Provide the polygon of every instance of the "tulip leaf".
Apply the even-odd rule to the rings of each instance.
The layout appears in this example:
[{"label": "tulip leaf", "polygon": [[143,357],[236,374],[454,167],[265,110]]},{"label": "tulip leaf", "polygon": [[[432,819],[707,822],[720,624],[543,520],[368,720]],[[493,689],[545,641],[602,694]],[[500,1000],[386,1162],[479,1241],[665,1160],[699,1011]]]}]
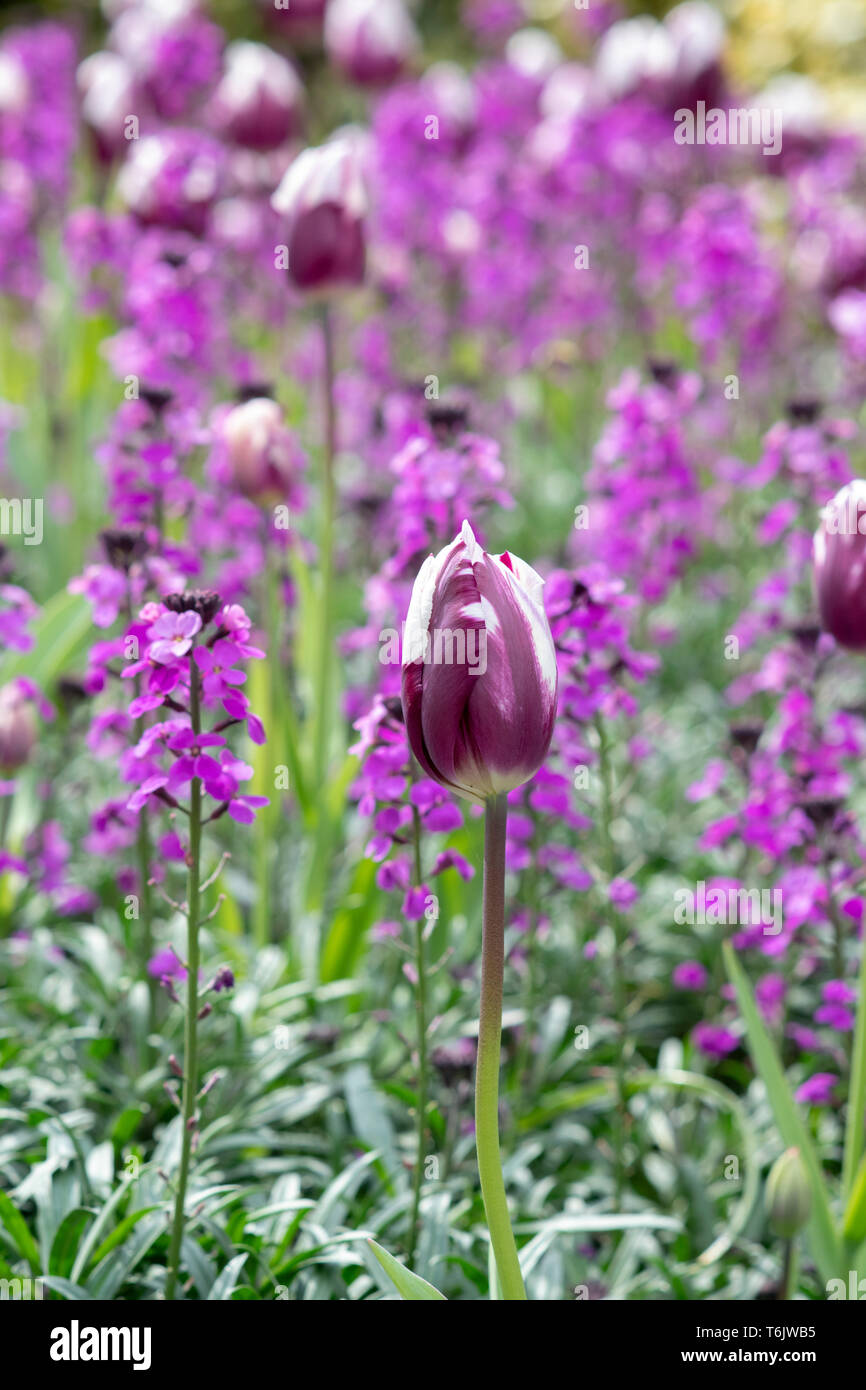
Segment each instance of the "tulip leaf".
[{"label": "tulip leaf", "polygon": [[369,1239],[368,1244],[373,1254],[404,1300],[409,1301],[447,1301],[442,1293],[424,1279],[410,1271],[375,1241]]},{"label": "tulip leaf", "polygon": [[812,1213],[808,1230],[813,1255],[824,1279],[829,1280],[838,1276],[841,1252],[822,1171],[813,1146],[810,1134],[793,1098],[775,1047],[762,1019],[747,978],[730,944],[726,942],[723,949],[727,972],[736,993],[737,1001],[745,1022],[750,1053],[755,1067],[766,1089],[778,1130],[786,1146],[798,1149],[808,1176],[812,1195]]},{"label": "tulip leaf", "polygon": [[861,1163],[851,1191],[843,1221],[843,1235],[846,1242],[855,1246],[866,1240],[866,1156]]}]

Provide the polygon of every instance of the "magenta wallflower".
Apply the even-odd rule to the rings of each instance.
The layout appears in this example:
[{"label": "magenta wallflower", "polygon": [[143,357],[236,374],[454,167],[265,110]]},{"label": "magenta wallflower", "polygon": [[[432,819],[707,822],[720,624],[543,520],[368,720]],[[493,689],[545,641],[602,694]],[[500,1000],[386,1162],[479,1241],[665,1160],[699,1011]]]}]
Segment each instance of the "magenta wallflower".
[{"label": "magenta wallflower", "polygon": [[735,1050],[739,1045],[739,1040],[729,1029],[706,1022],[700,1022],[693,1031],[692,1036],[697,1047],[708,1056],[718,1060]]},{"label": "magenta wallflower", "polygon": [[170,612],[161,615],[148,630],[150,645],[148,653],[149,659],[160,664],[168,664],[185,655],[191,649],[194,637],[201,630],[202,624],[201,618],[196,612],[187,611],[179,613]]},{"label": "magenta wallflower", "polygon": [[[480,548],[467,521],[460,535],[435,557],[428,556],[415,582],[404,637],[402,669],[402,700],[406,727],[413,752],[427,775],[476,802],[519,786],[536,773],[546,755],[552,735],[557,703],[557,669],[554,645],[541,597],[543,581],[528,564],[507,552],[494,558]],[[457,661],[447,644],[457,639]]]},{"label": "magenta wallflower", "polygon": [[823,1106],[829,1105],[833,1097],[833,1091],[839,1080],[836,1074],[819,1072],[814,1074],[798,1088],[795,1094],[795,1099],[804,1104]]},{"label": "magenta wallflower", "polygon": [[700,991],[706,986],[708,974],[704,966],[696,961],[686,961],[678,964],[674,969],[672,977],[674,985],[678,988],[687,990]]}]

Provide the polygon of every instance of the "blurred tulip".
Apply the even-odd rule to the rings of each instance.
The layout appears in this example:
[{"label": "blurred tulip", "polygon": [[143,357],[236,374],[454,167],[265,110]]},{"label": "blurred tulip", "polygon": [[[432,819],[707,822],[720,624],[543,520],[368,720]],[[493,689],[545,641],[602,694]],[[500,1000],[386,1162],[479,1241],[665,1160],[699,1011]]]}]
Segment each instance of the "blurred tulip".
[{"label": "blurred tulip", "polygon": [[31,705],[17,684],[13,682],[0,687],[0,770],[6,775],[22,767],[28,760],[36,739],[36,725]]},{"label": "blurred tulip", "polygon": [[123,57],[110,51],[93,53],[81,63],[77,71],[77,83],[81,98],[81,115],[92,136],[98,158],[104,164],[110,164],[127,150],[126,122],[140,110],[140,93],[131,69]]},{"label": "blurred tulip", "polygon": [[217,142],[195,130],[172,128],[134,142],[117,179],[118,190],[127,207],[142,223],[186,231],[201,236],[207,229],[211,208],[220,191],[224,152]]},{"label": "blurred tulip", "polygon": [[855,650],[866,650],[866,480],[857,479],[843,487],[821,513],[821,526],[815,534],[813,547],[815,586],[822,626],[841,646]]},{"label": "blurred tulip", "polygon": [[425,773],[467,798],[482,801],[522,785],[537,772],[546,755],[552,735],[557,703],[557,666],[555,649],[542,601],[543,581],[529,565],[509,553],[491,557],[479,546],[467,521],[458,537],[435,557],[429,556],[415,580],[404,637],[402,677],[403,712],[411,747]]},{"label": "blurred tulip", "polygon": [[241,492],[255,501],[284,500],[288,498],[298,473],[303,466],[303,456],[293,434],[286,427],[282,411],[277,402],[261,395],[231,409],[223,424],[222,434],[235,484]]},{"label": "blurred tulip", "polygon": [[295,159],[272,198],[272,206],[286,220],[290,278],[297,288],[309,292],[323,293],[360,284],[364,278],[366,260],[364,222],[367,209],[367,195],[356,141],[348,137],[338,137],[319,147],[307,149]]},{"label": "blurred tulip", "polygon": [[220,132],[235,144],[261,152],[275,149],[297,134],[300,128],[304,89],[295,70],[284,57],[262,44],[242,41],[228,45],[225,56],[225,71],[214,97],[212,111]]},{"label": "blurred tulip", "polygon": [[351,80],[361,85],[384,85],[394,80],[404,68],[418,46],[417,33],[402,0],[329,0],[325,16],[324,31],[325,48],[331,61]]}]

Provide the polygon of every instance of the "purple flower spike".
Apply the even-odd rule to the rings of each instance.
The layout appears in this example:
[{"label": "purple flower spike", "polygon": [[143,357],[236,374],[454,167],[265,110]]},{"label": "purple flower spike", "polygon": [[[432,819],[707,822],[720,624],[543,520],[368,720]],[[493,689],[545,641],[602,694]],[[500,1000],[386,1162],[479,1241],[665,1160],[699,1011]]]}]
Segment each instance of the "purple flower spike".
[{"label": "purple flower spike", "polygon": [[404,634],[402,688],[404,720],[413,752],[425,773],[464,797],[479,802],[522,785],[538,771],[549,749],[557,706],[557,669],[555,648],[541,598],[543,581],[529,565],[509,553],[491,557],[479,546],[468,522],[464,522],[460,535],[436,557],[429,556],[415,580]]}]

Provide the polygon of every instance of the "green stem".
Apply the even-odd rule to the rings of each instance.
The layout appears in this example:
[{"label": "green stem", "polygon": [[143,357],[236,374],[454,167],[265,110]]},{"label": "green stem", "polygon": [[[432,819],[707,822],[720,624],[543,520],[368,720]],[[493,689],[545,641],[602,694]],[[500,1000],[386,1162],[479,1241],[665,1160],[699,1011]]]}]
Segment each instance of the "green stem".
[{"label": "green stem", "polygon": [[782,1278],[779,1286],[778,1301],[793,1301],[796,1290],[798,1271],[798,1264],[796,1242],[796,1238],[789,1238],[784,1241]]},{"label": "green stem", "polygon": [[[195,1126],[195,1111],[198,1088],[198,1041],[197,1034],[198,1012],[200,860],[201,838],[201,780],[195,776],[192,780],[189,825],[190,829],[187,908],[187,991],[184,1033],[181,1160],[177,1188],[165,1294],[166,1300],[172,1301],[178,1276],[185,1219],[185,1202]],[[198,668],[190,658],[190,709],[192,728],[196,734],[201,732]]]},{"label": "green stem", "polygon": [[330,718],[334,573],[334,533],[336,502],[334,467],[336,448],[335,366],[333,326],[328,305],[321,307],[321,325],[324,359],[323,377],[325,425],[322,456],[323,466],[322,524],[320,557],[321,579],[321,611],[318,683],[314,752],[317,783],[321,784],[327,759]]},{"label": "green stem", "polygon": [[522,1301],[526,1298],[515,1241],[511,1226],[502,1171],[499,1138],[499,1076],[504,965],[505,865],[507,802],[503,794],[488,801],[485,814],[485,827],[481,985],[475,1104],[476,1142],[481,1190],[502,1293],[505,1301]]},{"label": "green stem", "polygon": [[866,1113],[866,931],[861,942],[861,959],[858,988],[858,1007],[851,1061],[851,1077],[846,1127],[843,1169],[843,1201],[847,1203],[859,1166],[864,1144],[864,1117]]},{"label": "green stem", "polygon": [[[614,939],[613,966],[613,1008],[616,1026],[616,1044],[615,1071],[618,1100],[617,1104],[615,1134],[615,1201],[618,1208],[621,1203],[626,1177],[625,1148],[627,1129],[628,1104],[626,1090],[626,996],[623,954],[623,933],[621,916],[612,904],[610,909]],[[616,877],[616,851],[611,828],[613,813],[613,789],[607,733],[602,719],[597,716],[595,723],[599,741],[599,763],[602,785],[602,806],[601,825],[605,851],[607,876],[609,883]]]},{"label": "green stem", "polygon": [[[417,1130],[416,1155],[413,1179],[412,1205],[408,1246],[408,1264],[412,1267],[417,1243],[420,1221],[420,1204],[425,1158],[427,1091],[427,992],[426,985],[425,920],[422,916],[415,922],[415,941],[417,981],[415,995],[418,1062],[417,1094],[416,1098]],[[417,808],[413,806],[414,866],[414,886],[419,888],[423,880],[421,853],[420,817]]]},{"label": "green stem", "polygon": [[148,989],[148,1031],[153,1032],[156,1022],[158,981],[149,973],[147,968],[154,951],[153,926],[152,895],[149,879],[151,864],[151,850],[150,829],[147,817],[147,808],[143,807],[139,813],[137,833],[137,846],[142,932],[142,954],[144,966],[144,975]]}]

